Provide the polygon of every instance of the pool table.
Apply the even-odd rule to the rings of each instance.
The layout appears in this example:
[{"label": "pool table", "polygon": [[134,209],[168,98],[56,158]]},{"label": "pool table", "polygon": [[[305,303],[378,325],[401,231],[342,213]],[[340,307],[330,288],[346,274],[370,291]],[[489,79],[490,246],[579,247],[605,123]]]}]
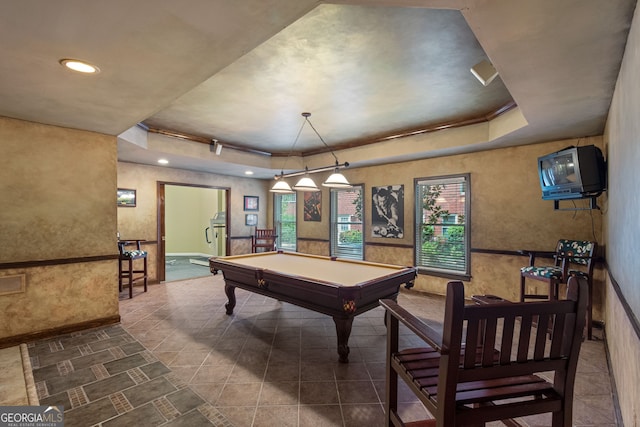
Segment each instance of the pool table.
[{"label": "pool table", "polygon": [[235,293],[236,287],[267,296],[321,313],[332,316],[336,327],[339,362],[347,363],[349,351],[348,342],[354,317],[378,306],[378,301],[385,298],[396,299],[401,285],[412,286],[416,275],[416,269],[412,267],[404,267],[385,264],[279,251],[213,258],[209,260],[211,272],[215,275],[219,269],[223,273],[225,284],[225,292],[228,298],[226,313],[231,315],[236,304]]}]

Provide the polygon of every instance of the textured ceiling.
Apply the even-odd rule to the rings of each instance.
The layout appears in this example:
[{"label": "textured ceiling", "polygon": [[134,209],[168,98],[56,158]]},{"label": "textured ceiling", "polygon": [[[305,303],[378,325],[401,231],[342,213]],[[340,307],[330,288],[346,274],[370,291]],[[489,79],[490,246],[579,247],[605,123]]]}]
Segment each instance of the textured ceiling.
[{"label": "textured ceiling", "polygon": [[[251,168],[262,179],[279,172],[286,154],[296,151],[289,167],[326,162],[322,143],[307,125],[292,148],[303,121],[301,112],[310,111],[313,125],[341,160],[360,166],[559,139],[599,135],[603,131],[636,0],[541,0],[521,2],[506,0],[340,0],[325,2],[310,0],[245,0],[237,3],[224,0],[112,0],[108,2],[80,0],[25,0],[0,2],[0,115],[119,136],[119,160],[155,164],[159,157],[168,158],[172,167],[237,175]],[[65,56],[88,60],[102,68],[97,76],[82,76],[64,70],[57,62]],[[468,70],[485,58],[492,62],[500,76],[485,88]],[[465,129],[464,137],[448,138],[435,136],[438,127]],[[218,157],[207,144],[213,138],[226,147]]]},{"label": "textured ceiling", "polygon": [[[321,5],[144,122],[151,127],[171,129],[273,153],[288,153],[302,122],[301,111],[312,112],[311,121],[328,144],[343,144],[364,140],[465,118],[483,116],[513,100],[499,78],[487,87],[482,86],[469,71],[471,67],[487,57],[459,11],[384,7]],[[312,131],[302,135],[295,148],[302,153],[322,147],[322,143]]]}]

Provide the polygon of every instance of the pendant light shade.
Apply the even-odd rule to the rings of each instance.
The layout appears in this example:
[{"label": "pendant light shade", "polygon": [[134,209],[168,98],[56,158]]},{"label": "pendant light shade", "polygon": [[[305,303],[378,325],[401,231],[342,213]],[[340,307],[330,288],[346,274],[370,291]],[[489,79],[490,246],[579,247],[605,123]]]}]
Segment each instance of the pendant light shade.
[{"label": "pendant light shade", "polygon": [[336,169],[333,174],[329,176],[325,182],[324,181],[322,185],[326,187],[335,188],[351,188],[352,186],[348,181],[345,176]]},{"label": "pendant light shade", "polygon": [[287,182],[283,180],[278,180],[271,189],[270,192],[285,194],[294,193],[294,192]]},{"label": "pendant light shade", "polygon": [[293,186],[293,190],[306,192],[307,191],[319,191],[318,187],[317,186],[313,180],[309,177],[307,176],[303,176],[298,182],[298,183]]},{"label": "pendant light shade", "polygon": [[[276,193],[291,193],[295,191],[301,191],[305,192],[320,191],[316,184],[308,175],[309,173],[324,172],[329,171],[333,169],[334,171],[322,185],[326,187],[337,188],[351,188],[352,186],[345,177],[339,171],[339,169],[348,167],[350,163],[346,162],[342,164],[339,163],[336,155],[315,128],[309,119],[312,113],[302,112],[304,120],[291,148],[289,155],[284,163],[286,166],[286,160],[290,157],[304,127],[308,123],[323,144],[335,159],[335,165],[311,169],[305,167],[305,170],[284,174],[284,165],[280,174],[275,176],[276,182],[270,191]],[[304,175],[292,188],[282,178]]]}]

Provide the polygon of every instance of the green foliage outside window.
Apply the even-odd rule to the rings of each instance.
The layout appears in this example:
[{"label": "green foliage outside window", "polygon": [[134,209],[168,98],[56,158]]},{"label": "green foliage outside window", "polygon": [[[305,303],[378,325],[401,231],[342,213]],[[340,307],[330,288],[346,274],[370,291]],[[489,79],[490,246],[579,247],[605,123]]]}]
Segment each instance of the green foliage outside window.
[{"label": "green foliage outside window", "polygon": [[353,200],[352,204],[356,205],[355,206],[355,210],[354,217],[355,217],[357,221],[362,221],[362,209],[363,205],[362,201],[363,195],[362,197],[363,192],[362,191],[358,191],[356,199]]},{"label": "green foliage outside window", "polygon": [[428,217],[426,223],[432,225],[437,224],[442,216],[450,215],[448,210],[444,210],[441,206],[437,204],[437,200],[440,196],[444,188],[444,185],[427,185],[423,197],[423,210],[428,211]]},{"label": "green foliage outside window", "polygon": [[355,243],[360,244],[362,243],[362,232],[359,230],[349,230],[342,232],[340,232],[339,237],[339,242],[345,244]]},{"label": "green foliage outside window", "polygon": [[292,244],[295,244],[296,240],[296,219],[294,215],[288,214],[283,214],[281,220],[281,227],[280,232],[281,234],[280,239],[283,247],[287,247]]}]

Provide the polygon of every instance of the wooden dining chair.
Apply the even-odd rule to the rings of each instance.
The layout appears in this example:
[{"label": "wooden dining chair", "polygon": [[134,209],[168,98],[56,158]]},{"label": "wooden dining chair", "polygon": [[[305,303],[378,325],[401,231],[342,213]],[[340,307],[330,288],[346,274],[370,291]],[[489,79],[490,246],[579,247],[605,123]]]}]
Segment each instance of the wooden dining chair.
[{"label": "wooden dining chair", "polygon": [[254,234],[252,237],[252,253],[267,251],[276,251],[276,240],[277,236],[274,229],[256,229]]}]

